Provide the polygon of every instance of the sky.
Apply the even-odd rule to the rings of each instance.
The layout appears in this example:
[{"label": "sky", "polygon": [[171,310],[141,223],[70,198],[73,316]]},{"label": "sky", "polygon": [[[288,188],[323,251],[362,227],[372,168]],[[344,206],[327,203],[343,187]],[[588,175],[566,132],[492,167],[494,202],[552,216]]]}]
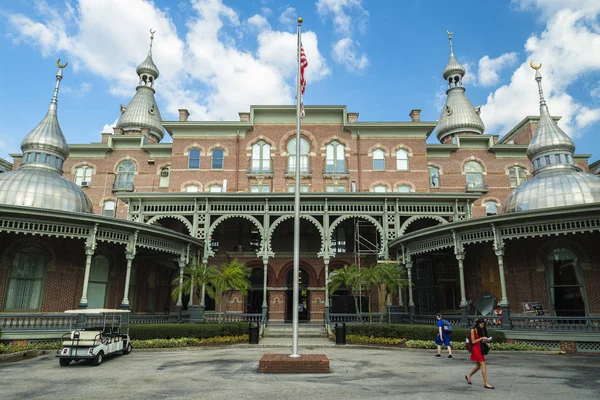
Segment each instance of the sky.
[{"label": "sky", "polygon": [[[481,115],[488,134],[504,135],[527,115],[539,115],[539,97],[530,62],[542,63],[543,86],[550,112],[563,117],[558,125],[575,140],[577,153],[593,154],[589,161],[600,160],[600,0],[462,0],[459,7],[437,0],[154,0],[13,0],[0,2],[0,158],[11,160],[10,153],[20,153],[20,142],[44,116],[53,93],[57,59],[68,63],[59,95],[59,121],[69,144],[99,142],[103,131],[110,131],[119,116],[119,106],[132,100],[138,80],[135,70],[149,52],[149,29],[156,29],[152,53],[161,74],[155,85],[158,105],[164,120],[177,120],[180,107],[190,110],[190,120],[238,120],[238,113],[256,104],[294,104],[296,64],[296,18],[304,17],[302,38],[309,65],[306,71],[307,85],[304,101],[307,105],[347,105],[348,111],[359,112],[359,121],[408,121],[411,109],[422,109],[422,121],[436,121],[444,104],[446,85],[441,75],[450,55],[446,30],[452,31],[455,57],[468,70],[464,80],[467,95],[474,105],[482,105]],[[435,144],[435,134],[428,141]]]}]

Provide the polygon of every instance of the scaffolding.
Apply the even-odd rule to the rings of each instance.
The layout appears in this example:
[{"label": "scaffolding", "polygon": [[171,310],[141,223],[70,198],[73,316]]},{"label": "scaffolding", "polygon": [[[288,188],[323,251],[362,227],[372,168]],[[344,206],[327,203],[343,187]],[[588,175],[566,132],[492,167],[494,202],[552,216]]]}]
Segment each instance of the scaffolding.
[{"label": "scaffolding", "polygon": [[[363,256],[373,255],[378,258],[381,250],[381,239],[379,233],[376,228],[371,222],[355,218],[354,219],[354,250],[355,262],[360,271],[361,265],[361,260]],[[362,289],[359,285],[359,312],[362,312]],[[374,241],[370,240],[374,237]]]}]

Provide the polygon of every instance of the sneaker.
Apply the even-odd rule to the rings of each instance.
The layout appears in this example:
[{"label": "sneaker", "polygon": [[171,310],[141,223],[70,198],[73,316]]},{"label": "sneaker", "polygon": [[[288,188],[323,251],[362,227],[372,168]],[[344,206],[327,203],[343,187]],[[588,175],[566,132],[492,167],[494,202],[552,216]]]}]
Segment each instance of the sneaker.
[{"label": "sneaker", "polygon": [[452,355],[448,355],[447,358],[448,359],[453,359],[453,356]]},{"label": "sneaker", "polygon": [[437,354],[433,357],[437,358],[441,358],[441,355],[439,354]]}]

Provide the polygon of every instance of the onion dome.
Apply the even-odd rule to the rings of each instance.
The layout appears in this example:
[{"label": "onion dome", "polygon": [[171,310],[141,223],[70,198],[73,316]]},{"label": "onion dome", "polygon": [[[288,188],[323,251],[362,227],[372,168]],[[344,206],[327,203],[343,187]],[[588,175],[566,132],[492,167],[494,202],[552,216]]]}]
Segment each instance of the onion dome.
[{"label": "onion dome", "polygon": [[158,142],[164,137],[164,129],[161,123],[162,119],[161,115],[154,97],[155,91],[153,87],[155,81],[159,75],[159,71],[152,59],[152,43],[155,31],[150,30],[151,35],[150,46],[150,50],[146,59],[137,67],[136,71],[139,77],[139,82],[135,95],[131,101],[127,106],[121,106],[121,115],[117,122],[115,128],[119,128],[125,131],[140,131],[147,128],[149,132]]},{"label": "onion dome", "polygon": [[456,60],[453,52],[452,37],[452,32],[447,32],[449,36],[450,46],[450,59],[444,70],[442,75],[448,84],[447,99],[438,122],[436,133],[437,138],[444,144],[451,140],[448,136],[459,133],[481,134],[485,131],[485,127],[479,115],[465,94],[465,89],[463,85],[463,78],[466,72],[465,68]]},{"label": "onion dome", "polygon": [[541,82],[542,78],[539,70],[541,66],[535,66],[531,63],[532,68],[536,69],[535,79],[538,84],[540,99],[540,121],[527,150],[527,155],[532,162],[534,170],[532,179],[523,183],[512,192],[506,200],[503,209],[505,213],[538,209],[543,208],[600,202],[600,176],[585,173],[575,166],[573,158],[575,147],[573,142],[557,125],[550,115],[544,96]]},{"label": "onion dome", "polygon": [[69,148],[58,122],[57,113],[59,84],[62,79],[62,69],[66,67],[68,63],[61,65],[58,59],[57,64],[59,70],[56,76],[56,83],[53,97],[48,112],[41,122],[22,141],[23,160],[18,170],[0,174],[0,204],[35,207],[74,212],[93,213],[93,208],[91,201],[78,185],[63,178],[63,164],[69,153]]}]

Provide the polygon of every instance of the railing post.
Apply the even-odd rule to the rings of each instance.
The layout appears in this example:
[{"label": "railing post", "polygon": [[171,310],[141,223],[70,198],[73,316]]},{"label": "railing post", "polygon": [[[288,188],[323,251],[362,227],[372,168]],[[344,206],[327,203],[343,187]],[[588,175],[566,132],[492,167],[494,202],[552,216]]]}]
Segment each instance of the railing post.
[{"label": "railing post", "polygon": [[121,309],[129,309],[130,307],[128,296],[130,280],[132,264],[132,262],[135,257],[135,252],[129,252],[129,250],[126,254],[126,262],[127,260],[126,272],[124,292],[124,296],[122,302],[120,306]]},{"label": "railing post", "polygon": [[91,248],[86,246],[86,251],[85,249],[86,256],[86,260],[84,278],[83,286],[82,295],[79,305],[79,309],[86,309],[88,305],[88,301],[87,297],[88,289],[91,264],[92,257],[95,252],[95,246],[91,247]]},{"label": "railing post", "polygon": [[268,309],[267,296],[268,274],[268,257],[263,257],[264,274],[263,281],[263,292],[262,313],[262,319],[265,320],[267,315]]},{"label": "railing post", "polygon": [[502,310],[502,329],[508,330],[512,329],[510,318],[510,311],[509,302],[507,296],[506,286],[505,282],[504,263],[503,257],[504,253],[504,248],[496,248],[495,251],[498,261],[500,279],[502,295],[500,306]]},{"label": "railing post", "polygon": [[408,277],[408,284],[409,282],[408,288],[409,302],[408,304],[411,322],[413,318],[415,313],[415,306],[413,298],[412,276],[412,271],[413,263],[411,259],[409,258],[410,259],[406,262],[406,266]]},{"label": "railing post", "polygon": [[460,305],[461,311],[461,326],[469,326],[468,316],[468,312],[469,306],[466,299],[465,281],[464,274],[464,260],[465,256],[464,252],[460,253],[456,253],[456,258],[458,262],[460,283],[461,297]]}]

